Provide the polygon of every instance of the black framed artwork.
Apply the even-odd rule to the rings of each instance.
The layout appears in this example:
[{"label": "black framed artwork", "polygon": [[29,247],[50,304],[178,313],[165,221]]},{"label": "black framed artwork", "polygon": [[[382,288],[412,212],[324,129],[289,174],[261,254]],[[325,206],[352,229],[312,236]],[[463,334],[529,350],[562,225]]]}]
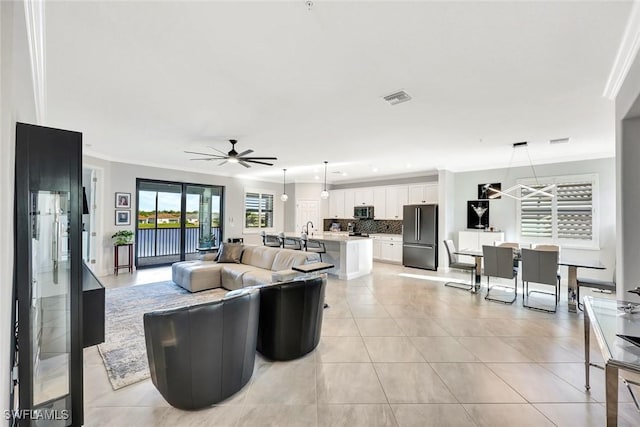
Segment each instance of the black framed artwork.
[{"label": "black framed artwork", "polygon": [[489,227],[489,200],[473,200],[467,202],[467,228],[472,229],[485,229]]},{"label": "black framed artwork", "polygon": [[121,226],[130,225],[131,223],[131,211],[129,210],[116,210],[115,213],[115,225],[117,226]]},{"label": "black framed artwork", "polygon": [[501,183],[486,183],[484,184],[478,184],[478,196],[477,196],[479,200],[489,200],[501,199],[501,194],[494,190],[501,191]]},{"label": "black framed artwork", "polygon": [[118,192],[116,193],[115,194],[115,207],[118,208],[127,208],[125,209],[131,208],[131,193],[124,193]]}]

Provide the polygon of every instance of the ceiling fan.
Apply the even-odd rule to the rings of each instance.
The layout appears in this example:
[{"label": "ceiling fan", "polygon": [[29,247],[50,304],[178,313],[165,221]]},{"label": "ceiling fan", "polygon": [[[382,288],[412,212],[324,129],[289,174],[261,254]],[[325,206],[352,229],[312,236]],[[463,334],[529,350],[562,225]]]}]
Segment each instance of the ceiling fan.
[{"label": "ceiling fan", "polygon": [[239,153],[235,150],[235,145],[238,141],[234,139],[230,139],[229,141],[232,145],[232,149],[226,154],[222,151],[212,147],[209,147],[221,154],[213,154],[189,151],[185,151],[185,153],[209,156],[205,158],[194,158],[189,160],[201,160],[205,161],[220,160],[224,160],[218,165],[221,166],[228,162],[231,163],[238,163],[247,168],[251,167],[250,163],[263,164],[261,165],[273,166],[273,163],[269,163],[262,160],[277,160],[277,157],[246,157],[254,151],[249,149]]}]

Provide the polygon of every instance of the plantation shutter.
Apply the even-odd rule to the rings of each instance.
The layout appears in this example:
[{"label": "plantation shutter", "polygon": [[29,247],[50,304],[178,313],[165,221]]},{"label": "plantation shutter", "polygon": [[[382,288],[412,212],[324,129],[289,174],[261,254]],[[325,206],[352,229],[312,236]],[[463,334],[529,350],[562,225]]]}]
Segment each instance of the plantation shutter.
[{"label": "plantation shutter", "polygon": [[261,227],[266,228],[273,227],[273,204],[274,196],[269,194],[261,194]]},{"label": "plantation shutter", "polygon": [[245,228],[254,228],[259,227],[260,221],[260,194],[256,193],[246,193],[245,198]]},{"label": "plantation shutter", "polygon": [[593,187],[591,182],[558,184],[556,189],[557,217],[557,228],[558,238],[563,239],[572,239],[591,240],[593,236],[593,229],[592,225],[593,215]]},{"label": "plantation shutter", "polygon": [[254,193],[250,192],[245,194],[245,228],[269,228],[273,227],[273,218],[274,196],[269,194]]},{"label": "plantation shutter", "polygon": [[[528,198],[521,200],[521,236],[534,237],[542,237],[553,238],[553,199],[542,194],[538,193]],[[521,187],[521,197],[524,197],[535,192]],[[529,185],[534,189],[542,189],[546,185]]]}]

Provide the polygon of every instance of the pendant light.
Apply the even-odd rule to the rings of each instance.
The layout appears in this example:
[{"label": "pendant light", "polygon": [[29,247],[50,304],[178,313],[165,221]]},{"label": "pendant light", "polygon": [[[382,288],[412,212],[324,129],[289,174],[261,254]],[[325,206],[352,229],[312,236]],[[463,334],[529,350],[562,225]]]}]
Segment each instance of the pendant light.
[{"label": "pendant light", "polygon": [[321,199],[328,199],[329,197],[329,193],[327,190],[326,180],[327,172],[327,167],[328,161],[324,161],[325,168],[324,173],[324,188],[320,195]]},{"label": "pendant light", "polygon": [[288,169],[283,169],[283,193],[280,197],[281,201],[285,202],[288,200],[288,196],[286,193],[286,170]]},{"label": "pendant light", "polygon": [[[507,172],[507,176],[504,181],[508,181],[509,174],[512,164],[516,148],[525,148],[530,167],[534,178],[536,182],[536,188],[523,184],[517,184],[505,190],[493,188],[489,185],[486,186],[487,194],[490,194],[489,199],[495,198],[501,195],[509,197],[519,201],[525,200],[536,196],[554,198],[556,195],[549,191],[555,187],[555,184],[551,184],[544,186],[540,185],[528,150],[528,144],[526,141],[512,144],[513,149]],[[522,197],[522,190],[525,190],[526,194]]]}]

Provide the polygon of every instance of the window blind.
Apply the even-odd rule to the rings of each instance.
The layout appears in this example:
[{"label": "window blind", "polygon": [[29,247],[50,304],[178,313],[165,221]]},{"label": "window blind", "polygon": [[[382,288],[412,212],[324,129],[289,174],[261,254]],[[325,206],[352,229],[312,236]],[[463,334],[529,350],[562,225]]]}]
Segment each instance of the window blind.
[{"label": "window blind", "polygon": [[245,228],[268,228],[273,227],[273,206],[274,196],[270,194],[252,193],[245,193]]},{"label": "window blind", "polygon": [[558,238],[565,239],[573,239],[592,240],[592,231],[593,209],[592,200],[593,196],[592,191],[593,187],[591,182],[558,184],[556,188],[557,220],[557,230]]},{"label": "window blind", "polygon": [[[553,237],[553,199],[542,194],[538,193],[526,199],[521,199],[521,236],[534,237]],[[524,197],[534,192],[525,188],[521,188],[521,197]],[[546,185],[530,185],[530,187],[536,190],[542,189]]]}]

